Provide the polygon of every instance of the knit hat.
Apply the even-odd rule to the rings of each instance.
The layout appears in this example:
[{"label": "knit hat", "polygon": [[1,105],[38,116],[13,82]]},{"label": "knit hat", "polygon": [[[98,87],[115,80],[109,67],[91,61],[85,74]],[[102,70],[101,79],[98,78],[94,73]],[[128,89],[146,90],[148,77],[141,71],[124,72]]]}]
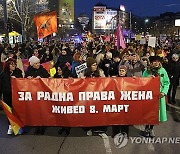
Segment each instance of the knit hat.
[{"label": "knit hat", "polygon": [[127,67],[124,65],[120,65],[119,67],[119,71],[120,69],[124,69],[127,73]]},{"label": "knit hat", "polygon": [[88,57],[86,61],[87,65],[87,67],[89,67],[95,63],[97,63],[97,62],[94,58],[90,57]]},{"label": "knit hat", "polygon": [[151,63],[155,61],[159,61],[162,62],[162,58],[158,56],[151,56],[150,55],[149,60]]},{"label": "knit hat", "polygon": [[35,56],[32,56],[29,60],[31,66],[32,66],[36,63],[40,62],[40,59]]}]

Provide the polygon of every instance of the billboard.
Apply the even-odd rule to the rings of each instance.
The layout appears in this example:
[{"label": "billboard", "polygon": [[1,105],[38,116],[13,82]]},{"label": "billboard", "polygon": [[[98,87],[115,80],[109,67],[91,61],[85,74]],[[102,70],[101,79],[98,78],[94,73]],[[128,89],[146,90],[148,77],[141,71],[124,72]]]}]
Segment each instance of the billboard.
[{"label": "billboard", "polygon": [[106,9],[106,7],[104,6],[100,6],[98,7],[94,7],[93,12],[94,10],[94,29],[105,29],[103,30],[111,29],[115,29],[117,25],[117,20],[116,15],[117,17],[117,11],[115,10],[110,9]]},{"label": "billboard", "polygon": [[74,0],[59,0],[59,20],[61,24],[73,24],[74,22]]},{"label": "billboard", "polygon": [[180,19],[176,19],[175,22],[175,26],[180,26]]}]

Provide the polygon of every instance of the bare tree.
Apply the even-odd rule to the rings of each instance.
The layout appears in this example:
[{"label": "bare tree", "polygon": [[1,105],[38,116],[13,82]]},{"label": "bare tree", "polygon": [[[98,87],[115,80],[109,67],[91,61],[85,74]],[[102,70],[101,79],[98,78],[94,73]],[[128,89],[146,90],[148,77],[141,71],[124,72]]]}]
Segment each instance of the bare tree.
[{"label": "bare tree", "polygon": [[[33,23],[33,18],[35,14],[42,12],[44,12],[48,11],[48,0],[7,0],[7,8],[8,18],[12,21],[13,21],[20,24],[18,25],[22,26],[23,23],[25,33],[30,32],[28,31],[32,28],[34,21]],[[1,6],[0,9],[0,18],[3,18],[3,11]]]}]

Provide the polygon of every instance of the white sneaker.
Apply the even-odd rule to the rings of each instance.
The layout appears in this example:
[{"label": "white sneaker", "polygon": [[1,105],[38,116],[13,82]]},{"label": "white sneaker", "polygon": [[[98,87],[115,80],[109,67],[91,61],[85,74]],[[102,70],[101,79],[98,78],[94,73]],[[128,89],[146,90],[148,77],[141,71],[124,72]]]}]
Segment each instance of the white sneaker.
[{"label": "white sneaker", "polygon": [[90,131],[87,131],[87,136],[92,136],[93,135],[92,130],[88,130]]},{"label": "white sneaker", "polygon": [[13,130],[11,125],[10,124],[7,132],[8,135],[12,135],[13,134]]}]

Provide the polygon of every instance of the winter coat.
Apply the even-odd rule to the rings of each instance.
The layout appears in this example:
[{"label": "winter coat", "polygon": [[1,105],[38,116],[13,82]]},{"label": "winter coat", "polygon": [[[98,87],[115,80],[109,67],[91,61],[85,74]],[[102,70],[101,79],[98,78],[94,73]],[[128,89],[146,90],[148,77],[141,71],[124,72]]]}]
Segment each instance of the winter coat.
[{"label": "winter coat", "polygon": [[48,62],[52,60],[53,60],[53,56],[50,52],[48,56],[46,53],[42,56],[41,63],[43,63]]},{"label": "winter coat", "polygon": [[50,77],[50,75],[45,68],[42,68],[44,67],[40,65],[39,69],[35,69],[34,67],[30,66],[28,68],[26,72],[25,73],[25,78],[28,78],[26,77],[31,76],[35,78],[38,76],[40,76],[42,78],[46,78]]},{"label": "winter coat", "polygon": [[77,77],[76,70],[75,72],[75,67],[80,66],[78,65],[82,65],[80,64],[82,63],[75,61],[72,62],[72,67],[71,71],[74,77]]},{"label": "winter coat", "polygon": [[169,75],[171,84],[172,84],[176,86],[180,85],[179,84],[180,72],[180,62],[179,61],[175,62],[176,61],[171,61],[168,66],[169,68]]},{"label": "winter coat", "polygon": [[112,64],[112,60],[110,59],[104,59],[103,61],[102,59],[101,67],[100,67],[104,72],[104,73],[107,78],[110,74],[110,67]]},{"label": "winter coat", "polygon": [[127,63],[126,61],[124,65],[127,67],[127,76],[130,77],[136,76],[137,77],[141,77],[142,75],[143,70],[145,70],[145,66],[146,67],[144,62],[142,61],[138,61],[137,63],[133,64],[132,63],[132,62],[127,61]]},{"label": "winter coat", "polygon": [[64,67],[67,62],[70,62],[68,63],[72,64],[72,56],[67,54],[68,55],[61,55],[59,56],[56,64],[55,65],[56,68],[61,67],[61,69]]},{"label": "winter coat", "polygon": [[109,72],[110,76],[117,76],[118,75],[119,67],[119,63],[121,62],[114,62],[114,60],[110,67],[110,71]]},{"label": "winter coat", "polygon": [[16,78],[20,78],[24,77],[22,75],[22,71],[20,69],[16,68],[11,75],[10,72],[7,72],[3,71],[0,75],[0,95],[3,94],[3,98],[4,102],[8,104],[11,108],[12,106],[12,95],[11,80],[11,76],[15,76]]},{"label": "winter coat", "polygon": [[[166,71],[162,66],[158,71],[158,73],[160,77],[160,93],[165,93],[163,94],[167,95],[169,87],[170,84],[168,75]],[[166,101],[165,96],[161,98],[160,97],[159,108],[159,121],[163,122],[167,121],[166,105]],[[149,73],[148,70],[145,70],[143,74],[143,77],[149,77],[153,75]]]}]

